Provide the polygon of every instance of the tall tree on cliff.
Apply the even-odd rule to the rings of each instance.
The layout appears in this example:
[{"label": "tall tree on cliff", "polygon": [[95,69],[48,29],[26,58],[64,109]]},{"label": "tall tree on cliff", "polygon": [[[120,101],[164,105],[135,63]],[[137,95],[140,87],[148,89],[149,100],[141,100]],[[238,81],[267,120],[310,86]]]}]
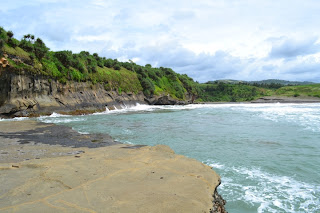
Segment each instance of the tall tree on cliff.
[{"label": "tall tree on cliff", "polygon": [[49,49],[50,48],[47,48],[44,42],[39,38],[38,37],[34,43],[34,50],[36,57],[40,60],[45,56]]}]

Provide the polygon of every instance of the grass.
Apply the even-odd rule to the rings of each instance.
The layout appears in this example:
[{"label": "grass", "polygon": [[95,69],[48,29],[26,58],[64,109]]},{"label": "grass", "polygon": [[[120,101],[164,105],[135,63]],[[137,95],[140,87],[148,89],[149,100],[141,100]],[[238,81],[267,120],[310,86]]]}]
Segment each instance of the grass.
[{"label": "grass", "polygon": [[8,54],[17,56],[23,60],[31,60],[29,53],[28,53],[19,47],[14,47],[16,48],[11,47],[6,44],[5,44],[3,48],[3,51],[7,53]]},{"label": "grass", "polygon": [[310,85],[306,85],[292,86],[288,86],[277,89],[274,93],[274,95],[278,95],[290,97],[299,97],[297,96],[306,97],[320,97],[320,84],[314,84]]},{"label": "grass", "polygon": [[95,78],[99,82],[104,82],[105,84],[105,89],[110,90],[117,90],[120,92],[132,92],[137,93],[140,91],[142,91],[142,87],[136,73],[135,73],[124,68],[121,68],[121,70],[115,70],[111,68],[103,67],[104,68],[98,67],[97,68],[97,73],[92,74],[94,79]]}]

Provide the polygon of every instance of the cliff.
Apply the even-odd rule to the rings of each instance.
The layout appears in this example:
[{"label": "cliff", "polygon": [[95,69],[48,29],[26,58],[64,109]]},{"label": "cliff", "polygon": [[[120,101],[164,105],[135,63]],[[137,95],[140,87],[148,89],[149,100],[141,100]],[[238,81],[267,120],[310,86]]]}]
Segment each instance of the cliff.
[{"label": "cliff", "polygon": [[174,100],[167,95],[161,96],[154,96],[147,98],[142,92],[134,93],[130,92],[126,93],[124,92],[120,93],[116,91],[106,91],[103,85],[99,83],[93,84],[90,82],[80,82],[70,81],[65,84],[59,83],[60,82],[49,78],[38,75],[33,75],[23,72],[20,74],[10,71],[10,68],[6,68],[0,75],[0,117],[29,116],[44,114],[49,114],[53,112],[86,112],[103,111],[107,108],[111,110],[115,108],[121,108],[139,103],[142,104],[185,104],[186,102]]}]

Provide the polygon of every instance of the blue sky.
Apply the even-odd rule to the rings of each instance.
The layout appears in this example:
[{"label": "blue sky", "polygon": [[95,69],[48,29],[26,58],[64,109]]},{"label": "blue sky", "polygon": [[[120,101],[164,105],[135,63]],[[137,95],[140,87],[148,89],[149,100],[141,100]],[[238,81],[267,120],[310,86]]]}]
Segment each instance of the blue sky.
[{"label": "blue sky", "polygon": [[257,80],[274,78],[278,79],[320,82],[320,0],[203,0],[178,0],[174,1],[164,0],[150,1],[134,0],[124,0],[120,1],[110,0],[16,0],[5,1],[0,0],[0,25],[6,29],[14,32],[16,38],[21,39],[24,34],[30,33],[43,39],[51,50],[71,50],[75,52],[86,50],[110,58],[117,58],[122,61],[130,59],[141,65],[149,63],[155,66],[171,67],[177,72],[187,74],[199,82],[220,79]]}]

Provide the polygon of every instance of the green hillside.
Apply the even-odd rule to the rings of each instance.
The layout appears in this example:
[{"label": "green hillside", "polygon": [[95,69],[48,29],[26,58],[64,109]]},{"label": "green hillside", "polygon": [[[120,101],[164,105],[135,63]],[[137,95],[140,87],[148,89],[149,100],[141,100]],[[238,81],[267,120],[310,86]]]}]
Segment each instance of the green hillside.
[{"label": "green hillside", "polygon": [[146,96],[159,95],[169,95],[173,98],[181,100],[185,100],[191,96],[196,96],[199,92],[198,84],[194,82],[191,78],[186,75],[182,75],[175,73],[172,69],[163,67],[155,68],[148,64],[144,66],[139,65],[130,60],[129,62],[121,62],[116,59],[101,57],[96,53],[91,54],[85,50],[75,54],[71,51],[61,51],[55,52],[50,50],[41,39],[29,34],[23,36],[21,40],[15,39],[12,31],[7,31],[0,27],[0,58],[5,54],[10,66],[10,70],[17,73],[26,72],[33,75],[41,75],[51,79],[55,79],[62,83],[67,83],[68,81],[89,82],[93,84],[102,83],[107,91],[114,90],[120,92],[132,92],[137,93],[142,90]]},{"label": "green hillside", "polygon": [[200,84],[201,92],[198,99],[201,101],[217,102],[221,101],[232,102],[246,101],[250,101],[266,95],[268,95],[269,90],[264,89],[249,85],[239,83],[237,84],[232,83],[228,83],[218,82],[220,83],[210,84]]},{"label": "green hillside", "polygon": [[320,98],[320,84],[310,84],[312,85],[307,85],[289,86],[283,87],[274,91],[274,95],[284,96],[293,97],[300,97],[298,96],[305,97],[316,97]]}]

